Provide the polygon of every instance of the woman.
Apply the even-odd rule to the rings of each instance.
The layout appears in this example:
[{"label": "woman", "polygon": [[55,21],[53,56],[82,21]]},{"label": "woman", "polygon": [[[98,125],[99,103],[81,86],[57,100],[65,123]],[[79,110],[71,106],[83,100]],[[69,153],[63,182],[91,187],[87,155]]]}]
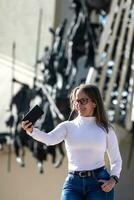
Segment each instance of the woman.
[{"label": "woman", "polygon": [[[54,145],[64,140],[67,153],[68,161],[68,170],[69,172],[64,184],[61,197],[61,200],[114,200],[114,186],[118,181],[120,176],[122,161],[119,150],[117,138],[114,131],[108,122],[103,103],[100,93],[98,89],[95,85],[88,85],[84,84],[75,88],[72,92],[70,98],[73,110],[75,110],[76,118],[71,121],[66,121],[61,123],[53,130],[47,134],[33,127],[33,125],[28,121],[22,122],[22,128],[30,135],[37,140],[43,142],[48,145]],[[110,164],[110,174],[105,167],[104,156],[105,152],[107,152],[109,158]]]}]

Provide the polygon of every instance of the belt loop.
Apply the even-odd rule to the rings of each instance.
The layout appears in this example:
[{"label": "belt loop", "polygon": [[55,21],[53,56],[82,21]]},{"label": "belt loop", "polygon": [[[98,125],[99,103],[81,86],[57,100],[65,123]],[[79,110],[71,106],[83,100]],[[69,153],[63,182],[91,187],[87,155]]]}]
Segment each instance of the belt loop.
[{"label": "belt loop", "polygon": [[95,177],[95,172],[93,171],[91,171],[91,175],[94,179]]}]

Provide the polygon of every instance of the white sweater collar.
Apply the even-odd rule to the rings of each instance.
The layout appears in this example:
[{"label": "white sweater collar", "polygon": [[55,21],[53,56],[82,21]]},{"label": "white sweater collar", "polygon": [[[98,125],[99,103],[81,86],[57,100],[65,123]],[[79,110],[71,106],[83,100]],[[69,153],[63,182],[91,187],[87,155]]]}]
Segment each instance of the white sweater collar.
[{"label": "white sweater collar", "polygon": [[77,119],[80,124],[89,124],[96,123],[96,117],[86,117],[78,115]]}]

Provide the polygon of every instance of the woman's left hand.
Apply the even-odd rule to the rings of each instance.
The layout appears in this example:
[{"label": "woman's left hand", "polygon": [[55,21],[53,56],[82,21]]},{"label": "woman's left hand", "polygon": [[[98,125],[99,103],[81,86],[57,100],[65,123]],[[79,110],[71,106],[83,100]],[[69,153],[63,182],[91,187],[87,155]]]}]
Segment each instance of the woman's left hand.
[{"label": "woman's left hand", "polygon": [[103,180],[101,179],[97,181],[103,183],[101,186],[102,190],[105,192],[110,192],[114,187],[116,183],[116,182],[113,177],[109,177],[111,178],[108,180]]}]

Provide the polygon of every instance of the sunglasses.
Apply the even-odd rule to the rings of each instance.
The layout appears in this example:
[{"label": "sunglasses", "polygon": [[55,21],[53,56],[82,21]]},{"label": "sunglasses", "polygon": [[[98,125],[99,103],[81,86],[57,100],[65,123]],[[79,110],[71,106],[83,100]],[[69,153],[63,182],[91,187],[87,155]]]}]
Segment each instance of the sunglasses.
[{"label": "sunglasses", "polygon": [[89,98],[82,98],[80,99],[74,100],[74,104],[76,105],[80,103],[81,105],[85,105],[89,102]]}]

